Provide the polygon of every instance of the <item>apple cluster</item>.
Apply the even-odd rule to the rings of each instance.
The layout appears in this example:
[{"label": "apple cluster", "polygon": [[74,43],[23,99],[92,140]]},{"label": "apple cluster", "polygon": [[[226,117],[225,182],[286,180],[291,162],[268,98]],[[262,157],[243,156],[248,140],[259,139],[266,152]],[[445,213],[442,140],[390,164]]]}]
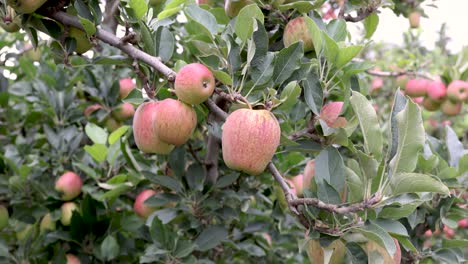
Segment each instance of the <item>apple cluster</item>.
[{"label": "apple cluster", "polygon": [[[60,222],[65,226],[70,226],[71,222],[73,211],[78,210],[77,204],[71,201],[77,197],[81,193],[83,184],[81,177],[77,174],[71,171],[67,171],[62,175],[58,178],[55,184],[55,190],[61,194],[61,198],[64,202],[61,207],[61,217]],[[41,227],[43,226],[44,229],[55,229],[55,223],[51,219],[50,215],[45,215],[41,222]]]},{"label": "apple cluster", "polygon": [[420,78],[406,80],[405,89],[405,93],[413,98],[415,102],[423,106],[426,110],[431,111],[441,110],[446,116],[454,116],[459,114],[462,110],[463,104],[468,102],[468,82],[460,80],[454,80],[447,86],[440,80],[431,80]]}]

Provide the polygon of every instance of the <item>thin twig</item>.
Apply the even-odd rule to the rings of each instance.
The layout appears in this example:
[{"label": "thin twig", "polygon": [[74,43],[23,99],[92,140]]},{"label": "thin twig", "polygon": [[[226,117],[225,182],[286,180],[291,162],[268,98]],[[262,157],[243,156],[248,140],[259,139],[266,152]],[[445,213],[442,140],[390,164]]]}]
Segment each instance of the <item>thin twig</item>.
[{"label": "thin twig", "polygon": [[328,204],[316,198],[298,198],[291,201],[289,203],[294,206],[303,205],[308,205],[334,213],[341,214],[352,213],[364,210],[373,206],[380,202],[382,197],[382,196],[377,194],[369,199],[362,202],[348,205],[344,205]]},{"label": "thin twig", "polygon": [[367,73],[374,76],[385,77],[397,77],[401,76],[406,75],[424,78],[425,79],[432,80],[434,79],[428,76],[427,75],[412,71],[403,71],[389,72],[373,70],[366,70],[366,74]]}]

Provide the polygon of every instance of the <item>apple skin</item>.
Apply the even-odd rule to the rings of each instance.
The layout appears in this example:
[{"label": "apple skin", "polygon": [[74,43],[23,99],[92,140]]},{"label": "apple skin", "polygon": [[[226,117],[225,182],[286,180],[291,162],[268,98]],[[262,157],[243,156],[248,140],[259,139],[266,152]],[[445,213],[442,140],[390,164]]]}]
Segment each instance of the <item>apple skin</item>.
[{"label": "apple skin", "polygon": [[76,256],[72,254],[66,254],[66,260],[67,260],[66,264],[81,264],[81,263],[80,259]]},{"label": "apple skin", "polygon": [[332,128],[338,128],[346,126],[347,122],[345,118],[339,116],[342,110],[342,108],[344,104],[343,102],[332,102],[327,104],[321,109],[320,114],[320,119],[321,119],[326,122],[327,125]]},{"label": "apple skin", "polygon": [[45,231],[50,230],[52,231],[56,229],[56,222],[52,220],[52,217],[50,213],[47,213],[42,219],[40,223],[40,232],[41,234],[47,232]]},{"label": "apple skin", "polygon": [[69,171],[68,171],[63,174],[63,175],[59,177],[55,184],[55,190],[61,193],[62,193],[62,195],[61,199],[64,201],[69,201],[77,197],[81,192],[83,184],[83,182],[79,175],[73,172]]},{"label": "apple skin", "polygon": [[66,202],[62,204],[61,209],[61,218],[60,220],[63,226],[68,226],[71,224],[71,220],[73,213],[73,211],[78,211],[78,207],[76,203],[72,202]]},{"label": "apple skin", "polygon": [[[292,193],[296,196],[298,195],[298,194],[295,183],[291,180],[293,179],[286,179],[286,181],[288,184]],[[283,198],[284,200],[284,196],[280,196]],[[286,203],[286,200],[285,201]]]},{"label": "apple skin", "polygon": [[0,231],[4,229],[4,228],[8,226],[9,214],[7,208],[2,205],[0,205]]},{"label": "apple skin", "polygon": [[447,89],[444,83],[440,81],[434,81],[430,82],[427,88],[427,94],[429,98],[436,101],[440,101],[445,97],[447,93]]},{"label": "apple skin", "polygon": [[420,19],[421,15],[418,11],[414,11],[410,13],[408,17],[411,29],[412,28],[418,28],[420,25]]},{"label": "apple skin", "polygon": [[462,219],[457,222],[458,223],[458,227],[461,228],[468,228],[468,218],[464,218],[466,219]]},{"label": "apple skin", "polygon": [[284,30],[283,39],[284,46],[287,47],[297,42],[302,41],[303,43],[304,52],[312,51],[314,48],[312,38],[312,32],[309,31],[308,23],[313,23],[312,19],[308,17],[298,17],[289,21],[286,26]]},{"label": "apple skin", "polygon": [[457,102],[462,101],[467,102],[468,100],[468,82],[463,81],[459,80],[454,80],[448,85],[447,90],[447,95],[450,100]]},{"label": "apple skin", "polygon": [[26,224],[24,228],[16,233],[16,237],[18,241],[23,241],[31,237],[32,234],[33,236],[33,225],[31,224]]},{"label": "apple skin", "polygon": [[384,80],[382,78],[378,77],[379,78],[374,78],[371,83],[371,93],[374,93],[380,91],[384,84]]},{"label": "apple skin", "polygon": [[157,108],[160,102],[151,101],[153,102],[146,102],[140,105],[137,109],[134,116],[133,121],[133,130],[135,142],[137,146],[141,151],[145,153],[168,154],[174,149],[174,145],[163,142],[159,137],[157,130],[156,123],[159,117]]},{"label": "apple skin", "polygon": [[213,94],[215,87],[215,79],[212,72],[208,68],[202,64],[198,63],[192,63],[184,66],[180,69],[176,77],[174,85],[176,96],[177,94],[178,99],[190,105],[197,105],[205,101]]},{"label": "apple skin", "polygon": [[146,219],[149,215],[150,215],[157,209],[156,207],[152,207],[144,204],[145,201],[152,196],[157,194],[154,190],[148,189],[146,189],[138,194],[135,201],[133,206],[134,210],[135,213],[142,218]]},{"label": "apple skin", "polygon": [[414,97],[425,96],[427,93],[427,89],[429,82],[427,79],[411,79],[407,81],[405,90],[407,95]]},{"label": "apple skin", "polygon": [[291,182],[292,182],[294,186],[296,191],[296,195],[298,196],[302,196],[303,195],[304,187],[304,175],[302,174],[300,174],[291,178]]},{"label": "apple skin", "polygon": [[119,80],[119,98],[122,99],[126,98],[130,92],[134,89],[135,89],[136,85],[135,84],[131,78],[124,78]]},{"label": "apple skin", "polygon": [[48,0],[7,0],[7,2],[11,7],[15,9],[16,12],[26,14],[32,13],[34,12],[46,2]]},{"label": "apple skin", "polygon": [[161,101],[160,102],[157,108],[158,116],[160,117],[155,124],[159,139],[166,143],[178,146],[186,143],[195,129],[197,124],[197,117],[194,109],[190,106],[178,100],[168,98]]},{"label": "apple skin", "polygon": [[222,134],[222,148],[223,158],[226,166],[232,169],[242,171],[251,175],[257,175],[263,172],[275,153],[280,143],[281,130],[278,122],[275,116],[270,112],[266,110],[238,109],[231,113],[227,118],[224,124]]},{"label": "apple skin", "polygon": [[124,102],[115,109],[112,114],[118,121],[124,121],[133,117],[135,113],[135,109],[133,105],[130,103]]},{"label": "apple skin", "polygon": [[241,9],[246,6],[254,3],[253,1],[249,0],[225,0],[225,4],[224,7],[226,15],[232,18],[233,17],[237,16]]},{"label": "apple skin", "polygon": [[455,116],[459,114],[461,112],[462,108],[462,102],[453,102],[449,100],[445,100],[441,105],[441,109],[444,114],[448,116]]},{"label": "apple skin", "polygon": [[86,33],[82,30],[74,27],[70,27],[68,31],[68,37],[73,38],[76,40],[76,50],[75,48],[76,53],[81,54],[85,53],[86,52],[92,48],[93,46],[88,37]]},{"label": "apple skin", "polygon": [[431,230],[429,229],[425,231],[424,236],[429,238],[432,237],[433,234]]},{"label": "apple skin", "polygon": [[443,228],[443,232],[446,238],[449,239],[454,238],[455,236],[455,231],[451,228],[445,225]]},{"label": "apple skin", "polygon": [[433,99],[429,97],[425,97],[422,103],[422,105],[426,110],[431,111],[435,111],[439,109],[441,104],[440,102]]}]

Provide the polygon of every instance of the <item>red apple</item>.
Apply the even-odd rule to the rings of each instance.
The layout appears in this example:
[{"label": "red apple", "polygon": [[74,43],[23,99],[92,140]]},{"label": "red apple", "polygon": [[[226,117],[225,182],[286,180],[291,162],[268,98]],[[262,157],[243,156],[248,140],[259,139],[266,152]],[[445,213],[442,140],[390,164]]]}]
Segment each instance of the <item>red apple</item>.
[{"label": "red apple", "polygon": [[176,77],[174,85],[175,92],[179,100],[191,105],[197,105],[207,100],[212,94],[215,88],[215,79],[211,71],[207,67],[202,64],[198,63],[192,63],[184,66],[180,69]]},{"label": "red apple", "polygon": [[458,221],[458,227],[461,228],[468,228],[468,218],[464,218],[466,219],[462,219]]},{"label": "red apple", "polygon": [[302,174],[300,174],[296,176],[291,178],[291,180],[295,187],[296,193],[296,195],[301,196],[303,195],[304,187],[304,175]]},{"label": "red apple", "polygon": [[440,102],[436,101],[429,97],[425,97],[422,103],[422,105],[426,110],[430,111],[434,111],[438,110],[440,106]]},{"label": "red apple", "polygon": [[449,100],[445,100],[441,105],[441,109],[444,114],[448,116],[453,116],[457,115],[461,112],[462,108],[462,102],[453,102]]},{"label": "red apple", "polygon": [[238,109],[231,113],[227,118],[223,126],[222,139],[222,149],[224,161],[227,166],[232,169],[242,171],[248,174],[257,175],[263,172],[268,164],[271,160],[276,150],[280,143],[281,130],[278,122],[275,116],[270,112],[266,110]]},{"label": "red apple", "polygon": [[443,99],[446,95],[447,93],[447,89],[444,83],[440,81],[434,81],[430,82],[427,88],[427,94],[432,100],[439,101]]},{"label": "red apple", "polygon": [[382,88],[384,84],[384,80],[382,78],[378,77],[379,78],[375,78],[372,80],[371,87],[371,93],[373,93],[377,92]]},{"label": "red apple", "polygon": [[412,98],[413,102],[419,105],[422,105],[423,102],[425,97],[421,96],[422,97],[418,97]]},{"label": "red apple", "polygon": [[297,42],[301,41],[303,42],[304,52],[312,51],[314,48],[312,38],[312,32],[308,29],[310,28],[308,24],[313,23],[312,19],[308,17],[301,16],[291,20],[288,22],[284,30],[283,39],[284,46],[287,47]]},{"label": "red apple", "polygon": [[73,211],[78,211],[78,206],[73,202],[65,202],[61,207],[61,218],[60,220],[63,226],[68,226],[71,224],[71,220],[73,213]]},{"label": "red apple", "polygon": [[117,120],[122,121],[126,120],[134,116],[135,112],[135,110],[134,106],[130,103],[125,102],[120,105],[113,111],[113,115]]},{"label": "red apple", "polygon": [[429,238],[433,236],[431,235],[433,235],[431,230],[429,229],[425,231],[424,236]]},{"label": "red apple", "polygon": [[124,78],[119,80],[119,98],[122,99],[126,98],[128,95],[136,86],[135,84],[131,78]]},{"label": "red apple", "polygon": [[421,15],[418,11],[414,11],[410,13],[408,18],[409,18],[410,27],[413,28],[418,28],[420,25],[420,19]]},{"label": "red apple", "polygon": [[455,231],[449,227],[445,225],[443,229],[444,234],[447,239],[450,239],[454,237],[455,235]]},{"label": "red apple", "polygon": [[343,104],[345,103],[341,102],[332,102],[327,104],[321,109],[319,117],[324,121],[325,121],[328,126],[332,128],[338,128],[346,126],[347,122],[345,118],[339,116],[342,110]]},{"label": "red apple", "polygon": [[154,190],[148,189],[146,189],[138,194],[134,203],[134,212],[139,216],[146,219],[146,218],[154,212],[157,208],[145,204],[145,201],[152,196],[153,196],[157,194]]},{"label": "red apple", "polygon": [[447,95],[449,99],[456,102],[463,101],[467,102],[468,100],[468,82],[463,81],[459,80],[454,80],[448,85],[447,90]]},{"label": "red apple", "polygon": [[174,147],[174,145],[164,142],[160,139],[157,130],[156,122],[159,117],[157,108],[160,102],[151,101],[141,104],[137,109],[134,116],[133,123],[133,130],[135,142],[137,146],[141,151],[146,153],[167,154],[171,152]]},{"label": "red apple", "polygon": [[85,108],[84,112],[83,112],[85,117],[89,117],[92,113],[104,107],[100,106],[102,105],[96,103],[96,104],[91,105]]},{"label": "red apple", "polygon": [[291,179],[286,179],[286,181],[288,184],[292,193],[296,196],[298,195],[298,193],[296,189],[296,187],[294,183]]},{"label": "red apple", "polygon": [[80,259],[76,256],[72,254],[66,254],[66,258],[67,260],[66,264],[81,264],[81,263]]},{"label": "red apple", "polygon": [[81,192],[81,191],[83,184],[82,180],[79,175],[73,172],[69,171],[63,174],[63,175],[59,177],[55,184],[55,190],[61,193],[62,193],[62,195],[61,199],[65,201],[68,201],[73,199],[78,196]]},{"label": "red apple", "polygon": [[29,14],[34,12],[46,2],[48,0],[7,0],[7,3],[19,13]]},{"label": "red apple", "polygon": [[160,140],[166,143],[178,146],[187,142],[197,125],[197,117],[194,109],[190,106],[178,100],[168,98],[159,102],[157,109],[157,114],[160,118],[156,119],[155,127]]},{"label": "red apple", "polygon": [[429,82],[427,79],[411,79],[407,81],[406,86],[406,94],[412,97],[414,97],[425,96],[427,93],[427,89]]},{"label": "red apple", "polygon": [[9,214],[7,208],[2,205],[0,205],[0,231],[6,227],[8,226],[9,216]]}]

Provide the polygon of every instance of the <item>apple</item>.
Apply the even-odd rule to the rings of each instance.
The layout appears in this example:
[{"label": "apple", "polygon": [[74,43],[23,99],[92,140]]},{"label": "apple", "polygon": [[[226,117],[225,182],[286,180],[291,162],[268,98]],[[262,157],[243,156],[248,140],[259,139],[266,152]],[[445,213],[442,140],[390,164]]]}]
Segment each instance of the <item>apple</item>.
[{"label": "apple", "polygon": [[453,102],[449,100],[444,100],[441,105],[441,109],[444,114],[448,116],[453,116],[457,115],[461,112],[462,108],[462,102]]},{"label": "apple", "polygon": [[211,7],[213,7],[214,6],[216,1],[214,0],[196,0],[196,4],[199,5],[207,5]]},{"label": "apple", "polygon": [[447,239],[450,239],[455,237],[455,231],[449,227],[445,225],[443,228],[443,230],[444,234]]},{"label": "apple", "polygon": [[168,154],[174,149],[174,145],[164,142],[160,139],[157,130],[156,122],[159,117],[157,108],[160,102],[152,101],[150,102],[146,102],[140,105],[137,109],[134,116],[133,121],[133,130],[135,142],[138,148],[143,152],[148,153],[164,154]]},{"label": "apple", "polygon": [[237,16],[241,9],[246,6],[254,3],[253,1],[249,0],[225,0],[225,5],[224,7],[226,15],[232,18],[233,17]]},{"label": "apple", "polygon": [[133,206],[134,210],[135,213],[142,218],[146,219],[146,218],[154,212],[157,208],[145,204],[145,201],[152,196],[156,195],[157,194],[155,190],[150,189],[146,189],[138,194],[135,201]]},{"label": "apple", "polygon": [[76,203],[72,202],[66,202],[62,204],[61,209],[61,220],[60,218],[61,223],[65,226],[69,226],[71,223],[71,219],[74,211],[78,211],[78,207]]},{"label": "apple", "polygon": [[227,118],[224,124],[222,134],[222,151],[225,164],[232,169],[242,171],[251,175],[257,175],[263,172],[268,164],[271,160],[276,150],[280,143],[281,130],[278,122],[275,116],[270,112],[266,110],[238,109],[231,113]]},{"label": "apple", "polygon": [[159,102],[157,109],[157,114],[160,118],[156,119],[156,123],[155,123],[157,134],[160,140],[166,143],[178,146],[187,142],[197,125],[197,117],[194,109],[190,106],[178,100],[168,98]]},{"label": "apple", "polygon": [[8,226],[9,216],[9,214],[7,208],[2,205],[0,205],[0,231],[4,229],[4,228]]},{"label": "apple", "polygon": [[438,110],[441,104],[437,101],[429,97],[425,97],[422,103],[422,105],[426,110],[430,111],[434,111]]},{"label": "apple", "polygon": [[427,93],[428,97],[432,99],[432,100],[439,101],[443,99],[446,95],[447,93],[447,89],[444,83],[440,81],[434,81],[430,82],[427,88]]},{"label": "apple", "polygon": [[408,17],[409,19],[410,27],[413,28],[418,28],[420,25],[420,19],[421,15],[418,11],[414,11],[410,13]]},{"label": "apple", "polygon": [[131,78],[124,78],[119,80],[119,98],[122,99],[126,98],[128,95],[136,86],[134,82]]},{"label": "apple", "polygon": [[124,102],[115,109],[112,113],[116,120],[120,121],[124,121],[134,116],[135,112],[135,108],[134,108],[133,104],[125,102]]},{"label": "apple", "polygon": [[315,175],[315,160],[309,160],[306,165],[304,169],[303,176],[304,174],[304,189],[309,189],[312,183],[312,181]]},{"label": "apple", "polygon": [[468,228],[468,218],[465,218],[460,220],[456,223],[458,223],[458,227],[461,228]]},{"label": "apple", "polygon": [[406,94],[412,97],[414,97],[425,96],[427,93],[427,89],[429,82],[427,79],[411,79],[407,81],[406,86]]},{"label": "apple", "polygon": [[269,246],[272,246],[272,238],[270,234],[265,232],[263,233],[261,233],[261,235],[266,241]]},{"label": "apple", "polygon": [[382,78],[378,77],[379,78],[374,78],[371,83],[371,93],[373,93],[377,92],[382,88],[384,84],[384,80]]},{"label": "apple", "polygon": [[467,102],[468,100],[468,82],[463,81],[459,80],[454,80],[448,85],[447,90],[447,95],[450,100],[458,102],[459,101],[463,101]]},{"label": "apple", "polygon": [[47,231],[47,230],[51,230],[52,231],[56,229],[56,222],[52,220],[52,217],[50,213],[47,213],[42,219],[40,223],[40,232],[41,234]]},{"label": "apple", "polygon": [[55,190],[63,194],[61,198],[61,199],[65,201],[69,201],[77,197],[81,192],[82,186],[83,186],[83,182],[80,176],[73,172],[69,171],[68,171],[63,174],[63,175],[59,177],[55,184]]},{"label": "apple", "polygon": [[191,105],[197,105],[207,100],[211,96],[214,91],[215,87],[215,79],[211,71],[207,67],[202,64],[198,63],[192,63],[184,66],[180,69],[176,77],[174,85],[175,92],[179,100]]},{"label": "apple", "polygon": [[304,175],[302,174],[300,174],[291,178],[291,182],[292,182],[294,186],[296,191],[296,195],[298,196],[302,196],[303,195],[304,187]]},{"label": "apple", "polygon": [[304,52],[312,51],[314,48],[312,38],[312,32],[308,29],[310,28],[309,24],[313,22],[311,18],[307,17],[298,17],[289,21],[286,26],[284,30],[283,39],[284,46],[287,47],[297,42],[301,41],[303,42]]},{"label": "apple", "polygon": [[7,2],[11,7],[15,9],[16,12],[26,14],[32,13],[34,12],[46,2],[48,0],[7,0]]},{"label": "apple", "polygon": [[101,104],[96,103],[96,104],[91,105],[85,108],[85,110],[83,112],[84,116],[88,118],[92,113],[98,110],[103,108]]},{"label": "apple", "polygon": [[433,235],[431,230],[429,229],[425,231],[424,236],[429,238],[433,236],[431,235]]},{"label": "apple", "polygon": [[81,264],[81,263],[80,259],[76,256],[72,254],[66,254],[66,258],[67,260],[66,264]]},{"label": "apple", "polygon": [[412,98],[413,102],[419,105],[422,105],[423,102],[425,97],[421,96],[422,97],[418,97]]},{"label": "apple", "polygon": [[41,50],[37,48],[35,48],[29,43],[27,43],[24,47],[24,52],[23,54],[29,59],[33,61],[39,61],[41,58],[41,54],[42,56]]},{"label": "apple", "polygon": [[347,122],[345,118],[343,117],[339,117],[340,114],[344,103],[342,102],[332,102],[327,104],[321,109],[319,117],[324,121],[325,121],[328,126],[332,128],[338,128],[346,126]]},{"label": "apple", "polygon": [[76,46],[75,50],[78,54],[82,54],[86,52],[92,48],[93,46],[88,37],[85,31],[82,30],[75,27],[69,27],[68,32],[68,37],[73,38],[76,40]]}]

